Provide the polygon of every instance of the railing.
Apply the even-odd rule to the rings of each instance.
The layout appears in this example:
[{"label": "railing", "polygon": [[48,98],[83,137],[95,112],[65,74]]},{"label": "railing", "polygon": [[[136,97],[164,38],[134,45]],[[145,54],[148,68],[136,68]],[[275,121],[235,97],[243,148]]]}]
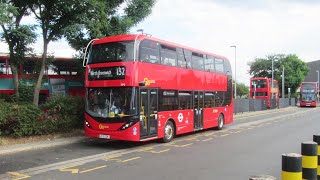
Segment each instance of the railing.
[{"label": "railing", "polygon": [[[267,100],[263,99],[245,99],[237,98],[239,99],[234,99],[234,113],[238,113],[256,111],[267,110]],[[276,99],[272,99],[270,103],[270,108],[268,109],[283,108],[291,106],[296,106],[296,102],[295,98],[279,98],[278,102],[277,104]]]}]

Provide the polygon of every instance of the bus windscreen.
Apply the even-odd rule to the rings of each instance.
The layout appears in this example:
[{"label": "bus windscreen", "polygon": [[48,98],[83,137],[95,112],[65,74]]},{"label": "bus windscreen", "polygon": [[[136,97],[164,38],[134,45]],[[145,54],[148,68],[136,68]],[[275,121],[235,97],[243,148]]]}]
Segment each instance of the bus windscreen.
[{"label": "bus windscreen", "polygon": [[88,64],[104,63],[109,62],[116,62],[129,61],[133,61],[134,41],[124,41],[120,42],[113,42],[93,45],[90,50],[89,54]]}]

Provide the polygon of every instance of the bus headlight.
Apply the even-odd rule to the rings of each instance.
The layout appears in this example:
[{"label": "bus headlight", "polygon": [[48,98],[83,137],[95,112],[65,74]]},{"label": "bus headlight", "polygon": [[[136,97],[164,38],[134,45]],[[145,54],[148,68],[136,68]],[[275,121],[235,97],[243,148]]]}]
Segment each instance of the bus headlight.
[{"label": "bus headlight", "polygon": [[132,126],[133,124],[134,126],[134,122],[132,121],[130,121],[128,122],[122,126],[119,130],[124,130]]},{"label": "bus headlight", "polygon": [[92,129],[92,128],[88,122],[88,121],[85,120],[85,124],[88,128]]}]

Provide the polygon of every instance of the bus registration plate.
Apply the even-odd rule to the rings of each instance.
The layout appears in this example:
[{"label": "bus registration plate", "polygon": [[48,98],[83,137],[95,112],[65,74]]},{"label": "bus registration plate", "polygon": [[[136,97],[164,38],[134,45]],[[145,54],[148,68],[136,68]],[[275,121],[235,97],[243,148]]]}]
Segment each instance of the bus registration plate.
[{"label": "bus registration plate", "polygon": [[106,139],[110,139],[110,135],[99,134],[99,138]]}]

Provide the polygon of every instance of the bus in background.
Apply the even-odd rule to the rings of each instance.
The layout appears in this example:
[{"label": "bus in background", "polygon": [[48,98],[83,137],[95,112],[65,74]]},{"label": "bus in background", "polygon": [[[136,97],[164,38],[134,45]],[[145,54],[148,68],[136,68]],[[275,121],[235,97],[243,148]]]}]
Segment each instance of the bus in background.
[{"label": "bus in background", "polygon": [[270,78],[257,77],[255,78],[251,78],[250,81],[250,99],[265,99],[267,103],[267,108],[274,108],[278,107],[279,99],[279,85],[277,80],[274,80],[272,89],[272,79]]},{"label": "bus in background", "polygon": [[87,137],[132,141],[146,141],[156,139],[161,139],[165,142],[171,141],[175,135],[211,128],[221,129],[225,124],[233,123],[232,73],[230,63],[225,57],[190,48],[141,34],[133,35],[128,34],[108,37],[96,40],[88,44],[88,56],[84,60],[84,66],[86,66],[85,83],[86,90],[85,133]]},{"label": "bus in background", "polygon": [[300,107],[307,107],[305,106],[315,107],[317,106],[318,98],[318,83],[316,82],[302,82],[300,86]]},{"label": "bus in background", "polygon": [[[58,94],[67,95],[76,95],[85,96],[84,83],[83,75],[81,75],[81,68],[76,61],[76,60],[69,58],[55,58],[46,60],[49,61],[45,71],[45,74],[43,78],[43,84],[40,91],[40,102],[44,102],[50,95]],[[37,72],[37,67],[39,67],[40,57],[30,58],[32,57],[26,57],[25,62],[19,65],[18,74],[19,80],[28,85],[29,84],[31,85],[36,83],[38,77]],[[9,95],[14,94],[14,89],[11,70],[9,62],[9,56],[3,54],[0,58],[0,94],[5,94]]]}]

